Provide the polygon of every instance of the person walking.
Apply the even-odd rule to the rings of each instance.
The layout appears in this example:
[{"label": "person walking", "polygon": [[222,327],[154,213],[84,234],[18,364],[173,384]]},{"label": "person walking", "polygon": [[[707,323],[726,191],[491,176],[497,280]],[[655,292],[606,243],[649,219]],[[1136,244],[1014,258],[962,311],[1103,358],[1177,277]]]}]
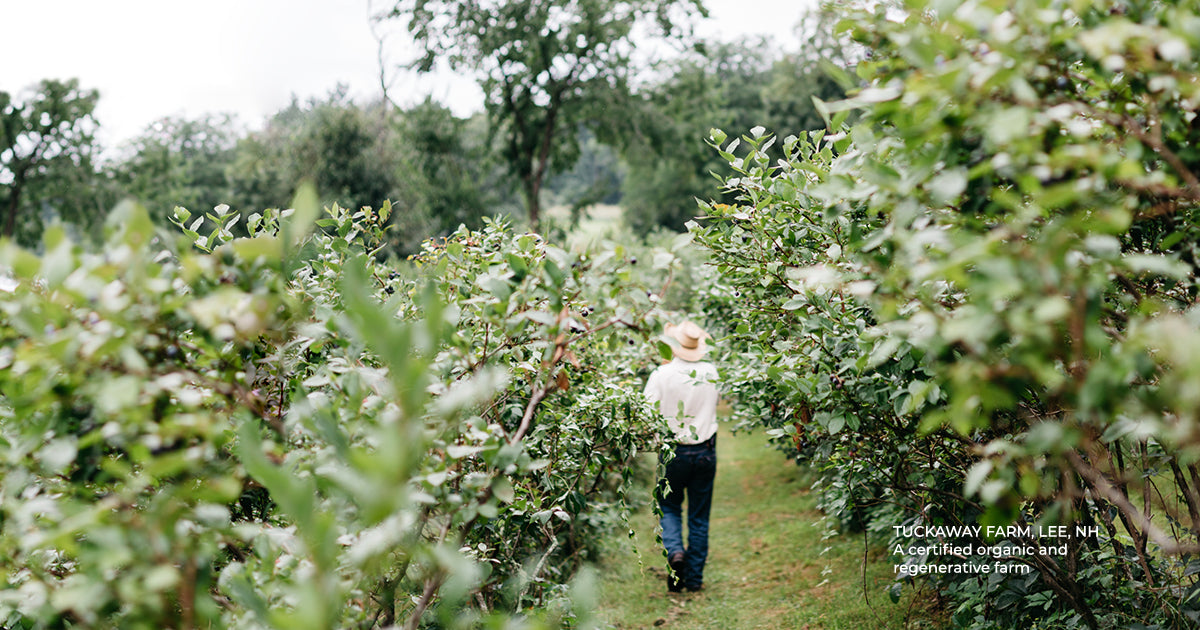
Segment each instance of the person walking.
[{"label": "person walking", "polygon": [[[717,402],[717,370],[713,364],[704,360],[709,334],[694,323],[685,321],[677,325],[667,324],[664,335],[670,340],[674,356],[671,361],[656,368],[648,378],[644,392],[647,399],[658,406],[673,433],[676,444],[674,458],[666,465],[665,478],[659,482],[656,494],[662,514],[661,520],[662,538],[671,570],[668,575],[668,591],[701,591],[707,557],[709,521],[716,468]],[[687,546],[683,541],[683,505],[687,502]]]}]

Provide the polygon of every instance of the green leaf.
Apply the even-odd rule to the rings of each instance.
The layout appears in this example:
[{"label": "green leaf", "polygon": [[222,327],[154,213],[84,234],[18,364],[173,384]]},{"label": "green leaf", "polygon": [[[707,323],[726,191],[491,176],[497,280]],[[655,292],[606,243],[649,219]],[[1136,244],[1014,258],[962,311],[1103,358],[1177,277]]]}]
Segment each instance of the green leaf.
[{"label": "green leaf", "polygon": [[809,304],[808,298],[800,297],[793,297],[784,303],[781,307],[783,310],[792,311],[800,309]]},{"label": "green leaf", "polygon": [[466,459],[474,456],[480,453],[484,450],[482,446],[474,445],[449,445],[446,449],[447,456],[453,459]]},{"label": "green leaf", "polygon": [[510,504],[515,500],[516,496],[514,489],[510,480],[506,476],[500,475],[492,482],[492,490],[493,494],[497,499],[506,504]]},{"label": "green leaf", "polygon": [[142,250],[148,246],[155,233],[155,227],[145,207],[140,204],[127,200],[120,203],[105,219],[105,231],[109,242],[116,240],[130,246],[134,250],[138,251]]},{"label": "green leaf", "polygon": [[233,240],[229,245],[238,256],[245,260],[252,261],[260,261],[269,263],[278,262],[281,258],[283,251],[283,241],[278,237],[271,235],[261,235],[251,238],[241,238]]},{"label": "green leaf", "polygon": [[[54,226],[46,231],[44,242],[47,253],[42,256],[40,274],[43,280],[51,287],[58,287],[76,267],[77,263],[76,258],[72,250],[72,244],[66,237],[61,226]],[[55,245],[51,246],[52,241]]]},{"label": "green leaf", "polygon": [[1182,280],[1188,277],[1189,267],[1181,261],[1162,255],[1130,254],[1123,258],[1124,265],[1133,272],[1140,273],[1149,273]]},{"label": "green leaf", "polygon": [[668,268],[677,260],[674,254],[667,252],[657,252],[654,256],[652,265],[653,269],[659,270]]},{"label": "green leaf", "polygon": [[956,168],[939,173],[928,182],[927,187],[935,203],[945,205],[953,203],[965,190],[968,182],[966,169]]},{"label": "green leaf", "polygon": [[822,120],[825,124],[827,129],[834,129],[830,117],[830,110],[826,103],[821,99],[814,95],[812,98],[814,108]]},{"label": "green leaf", "polygon": [[689,245],[694,241],[695,235],[691,232],[683,232],[672,239],[669,249],[673,252],[678,252]]},{"label": "green leaf", "polygon": [[522,257],[514,253],[508,253],[506,258],[510,267],[513,271],[516,279],[519,281],[524,278],[528,270],[528,265]]},{"label": "green leaf", "polygon": [[557,288],[563,286],[565,281],[565,275],[559,266],[550,260],[544,260],[543,266],[552,285]]},{"label": "green leaf", "polygon": [[321,206],[315,186],[310,182],[305,182],[299,187],[293,200],[290,210],[284,212],[281,227],[285,251],[293,251],[300,243],[313,229],[321,211]]},{"label": "green leaf", "polygon": [[73,435],[52,440],[38,452],[36,456],[48,472],[55,475],[63,473],[75,460],[78,452],[77,441]]},{"label": "green leaf", "polygon": [[993,465],[991,460],[984,459],[979,461],[972,465],[964,479],[963,492],[964,496],[969,497],[974,496],[978,491],[993,469]]}]

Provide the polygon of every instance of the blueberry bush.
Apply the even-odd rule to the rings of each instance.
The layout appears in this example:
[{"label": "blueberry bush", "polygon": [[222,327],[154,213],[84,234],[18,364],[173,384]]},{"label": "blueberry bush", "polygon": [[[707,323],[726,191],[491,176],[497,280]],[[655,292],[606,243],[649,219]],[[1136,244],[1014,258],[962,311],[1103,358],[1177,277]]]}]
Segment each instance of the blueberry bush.
[{"label": "blueberry bush", "polygon": [[680,264],[671,251],[632,251],[619,244],[570,252],[499,221],[428,243],[410,263],[380,259],[390,207],[320,210],[312,189],[301,189],[291,209],[250,215],[245,221],[224,205],[201,217],[177,207],[174,233],[157,230],[141,207],[128,203],[110,215],[103,249],[89,252],[52,228],[37,251],[0,243],[0,551],[0,625],[9,628],[185,628],[578,627],[587,625],[587,573],[578,571],[613,534],[627,534],[626,516],[645,499],[646,468],[635,464],[637,452],[660,449],[663,424],[639,396],[640,380],[659,353],[649,340],[661,315],[655,302]]},{"label": "blueberry bush", "polygon": [[[714,277],[702,298],[714,325],[724,325],[740,421],[766,427],[790,453],[823,469],[822,500],[845,528],[863,528],[892,543],[896,525],[1077,525],[1097,534],[1067,538],[1065,553],[1029,553],[1012,561],[1031,570],[1020,575],[937,575],[897,580],[937,588],[957,627],[1193,627],[1200,618],[1200,442],[1198,438],[1197,238],[1200,161],[1196,123],[1200,7],[1193,2],[911,2],[847,7],[842,30],[871,54],[844,78],[861,84],[846,101],[819,104],[829,128],[784,140],[785,160],[767,158],[775,137],[760,128],[738,139],[714,130],[711,142],[735,171],[725,185],[739,195],[736,205],[709,204],[690,230],[712,255]],[[969,543],[1019,546],[1037,542],[1021,534]],[[899,555],[897,565],[936,561]],[[966,557],[944,562],[993,562],[988,558]]]}]

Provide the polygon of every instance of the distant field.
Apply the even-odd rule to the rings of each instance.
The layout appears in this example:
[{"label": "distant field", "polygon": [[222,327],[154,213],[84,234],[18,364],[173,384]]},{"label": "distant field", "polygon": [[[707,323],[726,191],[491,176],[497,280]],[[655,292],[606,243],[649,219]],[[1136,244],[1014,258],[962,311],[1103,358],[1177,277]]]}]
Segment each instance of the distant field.
[{"label": "distant field", "polygon": [[[570,231],[567,244],[573,248],[577,246],[581,247],[590,242],[612,236],[623,228],[622,208],[618,205],[604,204],[596,204],[585,209],[578,225]],[[552,206],[545,211],[546,216],[564,224],[569,220],[569,208],[565,206]]]}]

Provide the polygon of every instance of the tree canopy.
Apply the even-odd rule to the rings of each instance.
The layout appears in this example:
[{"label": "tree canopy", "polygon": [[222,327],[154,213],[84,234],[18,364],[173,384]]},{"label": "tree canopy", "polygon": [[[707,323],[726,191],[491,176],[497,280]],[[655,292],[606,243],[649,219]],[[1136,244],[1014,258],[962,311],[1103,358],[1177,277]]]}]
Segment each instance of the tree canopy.
[{"label": "tree canopy", "polygon": [[199,210],[206,210],[231,201],[233,191],[227,171],[234,158],[239,131],[230,115],[205,115],[197,118],[167,117],[154,122],[139,136],[129,141],[124,147],[125,156],[109,168],[112,182],[121,193],[139,199],[153,215],[165,218],[176,205]]},{"label": "tree canopy", "polygon": [[[680,232],[699,211],[695,200],[721,199],[721,188],[713,173],[727,172],[728,166],[703,142],[710,129],[716,127],[738,135],[760,125],[783,135],[798,134],[825,126],[812,98],[831,101],[843,98],[846,89],[826,73],[852,64],[844,52],[848,42],[839,42],[834,33],[835,20],[830,13],[812,14],[803,24],[809,45],[797,53],[781,55],[770,40],[752,39],[731,42],[711,41],[666,65],[665,76],[642,88],[640,110],[643,131],[629,138],[621,152],[629,167],[623,185],[623,204],[627,223],[639,234],[660,226]],[[774,158],[784,157],[778,146],[769,150]]]},{"label": "tree canopy", "polygon": [[706,12],[699,0],[575,0],[565,3],[542,0],[400,0],[388,16],[402,19],[424,53],[412,65],[420,71],[429,71],[441,64],[453,69],[475,73],[485,96],[485,105],[493,132],[501,138],[501,153],[511,174],[520,181],[531,224],[538,224],[543,182],[552,169],[568,170],[578,154],[576,127],[583,125],[611,138],[613,130],[629,121],[626,111],[630,80],[637,66],[635,50],[649,41],[651,34],[680,42],[690,34],[689,20]]},{"label": "tree canopy", "polygon": [[47,218],[64,213],[77,223],[90,226],[102,212],[87,201],[89,196],[79,187],[87,185],[93,172],[94,134],[96,127],[94,111],[99,95],[96,90],[81,88],[77,79],[63,81],[47,79],[17,95],[0,91],[0,204],[3,210],[3,236],[27,240],[38,231]]}]

